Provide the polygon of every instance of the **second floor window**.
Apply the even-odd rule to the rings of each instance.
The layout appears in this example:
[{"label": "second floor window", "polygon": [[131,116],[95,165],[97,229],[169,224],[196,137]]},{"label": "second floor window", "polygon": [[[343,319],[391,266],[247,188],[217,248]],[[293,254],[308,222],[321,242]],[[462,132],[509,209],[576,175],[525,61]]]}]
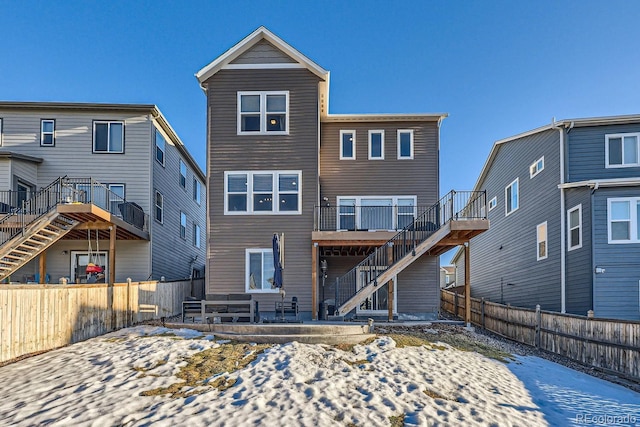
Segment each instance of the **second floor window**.
[{"label": "second floor window", "polygon": [[384,160],[384,130],[369,130],[369,160]]},{"label": "second floor window", "polygon": [[612,198],[608,199],[608,243],[640,243],[640,229],[639,225],[640,217],[640,197],[634,198]]},{"label": "second floor window", "polygon": [[568,211],[568,249],[569,251],[580,248],[582,245],[581,239],[582,229],[581,220],[582,222],[582,210],[581,205],[576,206]]},{"label": "second floor window", "polygon": [[201,247],[201,230],[199,225],[194,222],[193,227],[193,240],[192,242],[194,247],[199,248]]},{"label": "second floor window", "polygon": [[156,191],[155,196],[155,220],[161,223],[163,222],[163,196],[160,192]]},{"label": "second floor window", "polygon": [[55,146],[55,120],[50,120],[42,119],[41,122],[41,135],[40,146]]},{"label": "second floor window", "polygon": [[179,183],[182,188],[186,189],[187,172],[187,168],[185,163],[181,160],[179,162],[179,172],[180,174]]},{"label": "second floor window", "polygon": [[505,188],[505,215],[508,215],[519,208],[519,180],[517,177],[510,185]]},{"label": "second floor window", "polygon": [[93,151],[97,153],[124,153],[124,122],[118,121],[95,121],[94,126]]},{"label": "second floor window", "polygon": [[238,134],[288,134],[288,123],[289,91],[282,91],[280,92],[238,92],[238,119],[237,130]]},{"label": "second floor window", "polygon": [[539,159],[530,166],[530,178],[534,177],[541,172],[544,168],[544,157],[542,157]]},{"label": "second floor window", "polygon": [[193,198],[199,206],[201,203],[201,184],[195,177],[193,180]]},{"label": "second floor window", "polygon": [[301,214],[301,171],[280,171],[276,172],[264,171],[256,171],[254,172],[225,172],[225,214]]},{"label": "second floor window", "polygon": [[640,166],[639,155],[640,148],[639,150],[640,133],[631,133],[627,134],[616,134],[606,135],[606,168],[629,167],[635,167]]},{"label": "second floor window", "polygon": [[157,129],[155,132],[155,149],[156,159],[160,164],[164,166],[165,162],[165,149],[166,143],[165,139]]},{"label": "second floor window", "polygon": [[546,259],[548,255],[547,252],[547,222],[539,224],[536,228],[537,240],[537,261],[541,260]]},{"label": "second floor window", "polygon": [[180,236],[182,239],[186,239],[187,216],[185,212],[180,212]]}]

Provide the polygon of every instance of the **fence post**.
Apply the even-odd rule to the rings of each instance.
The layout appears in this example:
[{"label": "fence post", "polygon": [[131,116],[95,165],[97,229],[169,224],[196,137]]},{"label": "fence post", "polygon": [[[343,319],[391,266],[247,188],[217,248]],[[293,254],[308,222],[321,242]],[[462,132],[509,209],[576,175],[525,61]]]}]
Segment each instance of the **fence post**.
[{"label": "fence post", "polygon": [[457,316],[458,316],[458,295],[457,291],[455,291],[454,296],[454,315]]},{"label": "fence post", "polygon": [[535,345],[537,349],[540,349],[540,344],[541,346],[540,340],[541,318],[541,309],[540,305],[536,305],[535,320]]},{"label": "fence post", "polygon": [[485,301],[484,297],[482,298],[481,299],[481,323],[483,330],[485,327]]},{"label": "fence post", "polygon": [[130,290],[132,282],[132,278],[127,278],[127,291],[126,295],[127,295],[126,315],[125,326],[130,328],[131,324],[131,294]]}]

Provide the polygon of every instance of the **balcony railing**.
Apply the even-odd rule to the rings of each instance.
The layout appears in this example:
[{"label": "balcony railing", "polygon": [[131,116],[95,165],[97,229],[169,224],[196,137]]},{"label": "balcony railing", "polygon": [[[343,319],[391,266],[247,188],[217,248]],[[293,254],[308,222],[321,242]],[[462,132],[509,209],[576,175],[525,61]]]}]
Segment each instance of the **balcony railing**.
[{"label": "balcony railing", "polygon": [[0,217],[0,244],[4,244],[18,234],[24,232],[25,228],[50,211],[59,204],[86,203],[91,203],[119,217],[126,222],[143,231],[148,231],[148,217],[139,205],[127,201],[104,185],[90,178],[71,178],[63,177],[57,179],[46,187],[37,191],[0,191],[0,214],[6,214]]},{"label": "balcony railing", "polygon": [[132,202],[128,202],[121,196],[111,190],[105,185],[91,178],[66,178],[63,182],[63,186],[62,203],[91,203],[101,208],[122,219],[126,222],[141,230],[146,231],[148,223],[148,216],[138,204]]},{"label": "balcony railing", "polygon": [[429,209],[433,211],[433,221],[439,228],[442,217],[456,220],[481,219],[485,217],[484,201],[477,197],[474,192],[456,192],[452,191],[439,202],[434,209],[432,205],[424,206],[403,205],[385,206],[363,206],[359,205],[315,206],[314,231],[399,231],[410,225],[419,214]]}]

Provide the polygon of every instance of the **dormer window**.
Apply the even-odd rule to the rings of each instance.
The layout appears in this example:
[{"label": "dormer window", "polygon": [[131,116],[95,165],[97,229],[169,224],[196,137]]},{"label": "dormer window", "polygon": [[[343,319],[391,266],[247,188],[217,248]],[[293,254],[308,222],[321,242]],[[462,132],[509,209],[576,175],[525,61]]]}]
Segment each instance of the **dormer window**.
[{"label": "dormer window", "polygon": [[237,128],[238,134],[288,134],[288,119],[289,91],[281,91],[279,92],[238,92],[238,123]]}]

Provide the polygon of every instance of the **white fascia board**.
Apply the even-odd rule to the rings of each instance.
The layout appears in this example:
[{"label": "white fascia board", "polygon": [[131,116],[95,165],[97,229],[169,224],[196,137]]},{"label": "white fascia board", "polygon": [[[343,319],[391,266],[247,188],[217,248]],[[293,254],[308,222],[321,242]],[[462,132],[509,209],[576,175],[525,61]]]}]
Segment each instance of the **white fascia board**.
[{"label": "white fascia board", "polygon": [[589,180],[574,182],[567,183],[559,185],[558,184],[558,188],[562,188],[567,189],[567,188],[590,187],[607,187],[630,186],[635,186],[640,185],[640,178],[616,178],[614,179],[605,179]]},{"label": "white fascia board", "polygon": [[209,78],[249,49],[261,40],[265,39],[296,61],[301,64],[323,80],[327,78],[328,71],[324,69],[271,32],[266,27],[261,26],[242,40],[199,71],[195,75],[201,84]]},{"label": "white fascia board", "polygon": [[390,121],[439,121],[444,118],[448,117],[448,113],[383,113],[381,114],[371,113],[369,114],[328,114],[322,118],[322,123],[341,122],[367,122]]}]

